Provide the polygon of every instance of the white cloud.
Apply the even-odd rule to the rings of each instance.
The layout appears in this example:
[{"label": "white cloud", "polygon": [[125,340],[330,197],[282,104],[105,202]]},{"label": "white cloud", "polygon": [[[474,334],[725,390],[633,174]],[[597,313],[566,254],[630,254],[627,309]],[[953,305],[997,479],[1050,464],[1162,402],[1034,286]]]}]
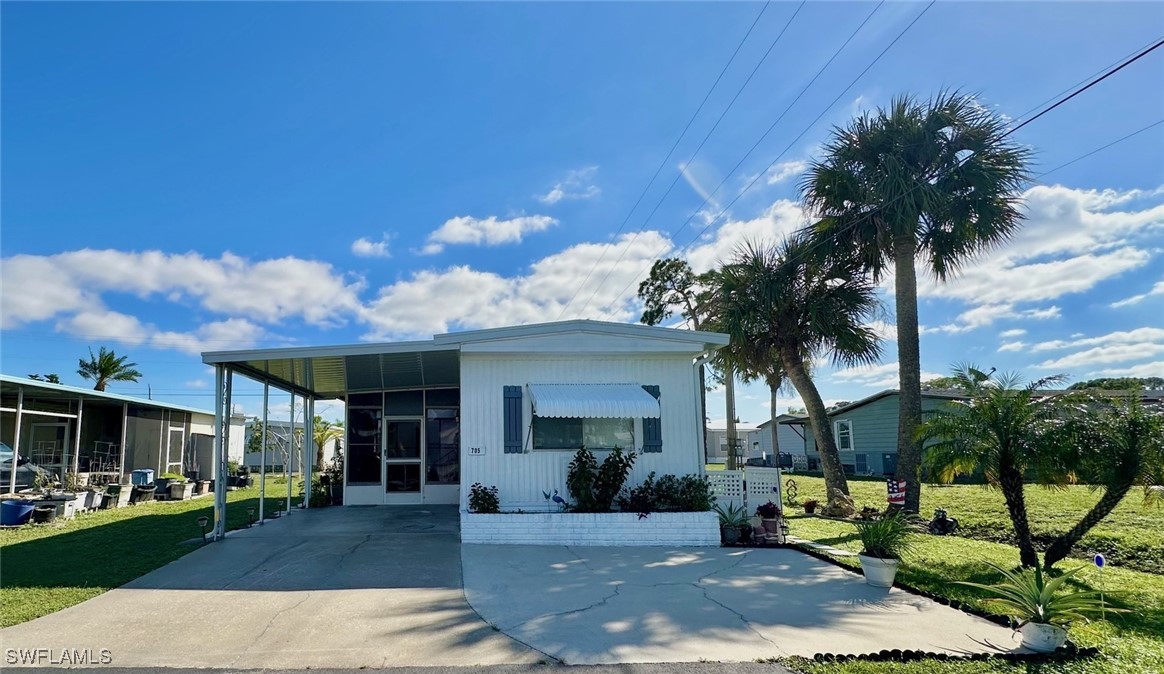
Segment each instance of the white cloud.
[{"label": "white cloud", "polygon": [[880,320],[876,320],[867,325],[880,339],[888,341],[897,341],[897,328],[895,324]]},{"label": "white cloud", "polygon": [[[627,234],[612,242],[579,244],[535,262],[524,273],[509,277],[464,266],[456,266],[441,270],[424,270],[384,288],[362,313],[362,317],[372,328],[365,339],[385,339],[445,332],[455,328],[477,328],[551,321],[558,318],[567,302],[574,299],[563,319],[582,317],[626,321],[637,319],[636,280],[641,272],[649,267],[657,254],[670,248],[670,242],[657,232],[646,231],[636,237]],[[583,282],[592,267],[594,272]]]},{"label": "white cloud", "polygon": [[1066,355],[1040,362],[1035,367],[1046,370],[1075,368],[1122,363],[1133,363],[1154,357],[1164,353],[1164,329],[1149,327],[1143,327],[1128,331],[1118,331],[1095,337],[1066,340],[1055,340],[1038,343],[1031,348],[1031,352],[1060,351],[1073,351]]},{"label": "white cloud", "polygon": [[1093,376],[1116,377],[1134,377],[1138,378],[1155,377],[1164,377],[1164,361],[1155,361],[1122,368],[1112,368],[1095,371],[1090,373]]},{"label": "white cloud", "polygon": [[581,168],[570,170],[563,179],[554,185],[546,194],[534,197],[543,204],[553,205],[563,200],[577,200],[588,199],[598,196],[601,192],[600,188],[592,182],[594,176],[598,169],[598,166],[589,166]]},{"label": "white cloud", "polygon": [[[831,376],[832,380],[840,383],[865,387],[888,388],[897,388],[899,381],[899,363],[891,363],[852,367],[834,371]],[[937,373],[927,372],[923,370],[920,375],[922,381],[943,376]]]},{"label": "white cloud", "polygon": [[802,174],[808,167],[808,162],[801,160],[796,160],[777,163],[767,173],[766,181],[768,185],[774,185]]},{"label": "white cloud", "polygon": [[999,333],[999,338],[1012,338],[1019,337],[1026,334],[1027,330],[1019,328],[1005,330]]},{"label": "white cloud", "polygon": [[18,255],[4,260],[0,326],[7,328],[63,315],[100,311],[102,295],[109,293],[130,295],[145,299],[159,296],[171,302],[192,301],[208,311],[274,324],[295,316],[314,326],[338,325],[359,306],[357,296],[364,284],[336,272],[330,264],[290,257],[253,261],[227,252],[216,260],[195,253],[171,254],[155,251],[138,252],[84,249],[47,256]]},{"label": "white cloud", "polygon": [[716,266],[722,261],[730,258],[737,248],[747,241],[756,241],[772,244],[805,225],[808,221],[798,203],[786,199],[782,199],[777,201],[757,217],[749,220],[730,220],[711,232],[700,244],[690,248],[686,256],[693,269],[698,273],[708,270]]},{"label": "white cloud", "polygon": [[1020,352],[1027,344],[1022,341],[1013,341],[1011,342],[1006,342],[1000,345],[997,350],[999,352]]},{"label": "white cloud", "polygon": [[185,382],[185,386],[188,388],[202,389],[208,387],[208,381],[201,379],[196,379],[194,380],[189,380]]},{"label": "white cloud", "polygon": [[425,246],[420,250],[421,254],[430,255],[442,252],[446,244],[495,246],[504,244],[521,242],[527,233],[543,231],[557,224],[558,220],[549,216],[541,215],[532,215],[502,219],[492,216],[482,219],[466,216],[455,217],[448,220],[439,228],[429,235]]},{"label": "white cloud", "polygon": [[[958,316],[954,322],[935,327],[924,327],[920,330],[921,334],[937,333],[956,334],[968,332],[978,328],[988,326],[999,320],[1007,319],[1014,320],[1021,319],[1044,320],[1061,317],[1061,310],[1056,306],[1020,310],[1016,309],[1014,304],[1003,303],[981,305],[965,311]],[[1019,329],[1018,334],[1025,334],[1025,330]]]},{"label": "white cloud", "polygon": [[1154,284],[1151,289],[1144,293],[1131,296],[1122,300],[1111,303],[1111,308],[1117,308],[1136,304],[1151,296],[1155,296],[1164,295],[1164,281],[1159,281]]},{"label": "white cloud", "polygon": [[235,318],[205,324],[190,332],[164,331],[151,324],[144,323],[134,316],[98,307],[82,311],[57,321],[55,328],[59,332],[87,340],[98,341],[112,341],[132,346],[142,345],[160,349],[175,350],[194,355],[208,351],[252,348],[265,334],[264,329],[245,319]]},{"label": "white cloud", "polygon": [[386,236],[379,241],[373,241],[365,237],[361,237],[353,242],[351,246],[352,253],[359,257],[382,258],[387,258],[391,257]]}]

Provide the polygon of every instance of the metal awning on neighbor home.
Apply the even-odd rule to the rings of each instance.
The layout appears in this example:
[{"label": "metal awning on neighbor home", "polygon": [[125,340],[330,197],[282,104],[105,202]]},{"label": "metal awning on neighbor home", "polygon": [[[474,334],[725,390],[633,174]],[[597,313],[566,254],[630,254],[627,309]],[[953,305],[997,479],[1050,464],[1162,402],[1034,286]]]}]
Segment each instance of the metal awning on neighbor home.
[{"label": "metal awning on neighbor home", "polygon": [[658,400],[638,384],[529,384],[528,388],[531,396],[534,414],[540,417],[627,418],[660,418],[660,406]]}]

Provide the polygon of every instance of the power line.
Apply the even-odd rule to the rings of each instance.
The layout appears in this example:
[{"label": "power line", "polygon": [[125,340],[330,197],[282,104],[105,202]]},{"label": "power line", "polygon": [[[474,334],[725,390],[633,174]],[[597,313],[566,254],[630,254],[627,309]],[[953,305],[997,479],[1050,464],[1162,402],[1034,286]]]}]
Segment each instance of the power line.
[{"label": "power line", "polygon": [[[737,90],[733,97],[726,106],[700,142],[684,166],[688,166],[695,158],[718,127],[755,75],[779,42],[803,7],[805,6],[807,0],[802,0],[773,41],[744,81]],[[645,228],[646,224],[655,213],[663,202],[671,192],[682,175],[680,171],[648,215],[643,224],[627,243],[623,253],[615,263],[615,267],[620,262],[625,253]],[[563,316],[598,266],[605,257],[606,249],[604,248],[599,258],[588,273],[586,279],[579,286],[571,300],[565,305],[559,315],[559,319]],[[667,157],[656,171],[656,177],[670,156],[670,152]],[[593,298],[593,293],[582,309],[583,313]],[[609,274],[609,272],[598,285],[599,289],[605,281]],[[621,232],[626,223],[625,219],[623,224],[619,229],[616,235]],[[627,219],[628,221],[631,213],[628,213]],[[645,189],[642,196],[645,196],[646,191]],[[675,146],[679,145],[677,139]],[[636,200],[636,206],[640,203]],[[641,195],[639,201],[643,198]],[[651,178],[653,183],[654,177]]]},{"label": "power line", "polygon": [[[713,218],[707,224],[693,240],[697,240],[735,203],[754,186],[761,176],[765,175],[787,152],[797,142],[877,63],[935,4],[937,0],[931,0],[921,12],[895,36],[877,56],[872,60],[865,67],[784,149],[780,154],[752,179],[746,187],[741,191]],[[732,174],[755,148],[755,145],[725,177],[716,188],[672,235],[677,236],[709,202],[711,197],[726,183]],[[609,308],[615,304],[638,279],[643,272],[639,272],[606,307]],[[668,250],[664,248],[653,257],[657,259]],[[677,254],[681,254],[690,244],[678,250]]]},{"label": "power line", "polygon": [[[724,178],[706,198],[699,208],[688,219],[676,234],[684,228],[691,220],[711,199],[752,153],[775,128],[828,67],[833,62],[885,3],[881,0],[816,73],[804,87],[730,171],[726,174]],[[585,310],[609,277],[614,268],[626,255],[638,234],[644,231],[650,219],[670,192],[669,188],[657,204],[632,240],[627,243],[616,262],[595,288],[582,310]],[[671,187],[672,189],[683,173],[678,173]]]}]

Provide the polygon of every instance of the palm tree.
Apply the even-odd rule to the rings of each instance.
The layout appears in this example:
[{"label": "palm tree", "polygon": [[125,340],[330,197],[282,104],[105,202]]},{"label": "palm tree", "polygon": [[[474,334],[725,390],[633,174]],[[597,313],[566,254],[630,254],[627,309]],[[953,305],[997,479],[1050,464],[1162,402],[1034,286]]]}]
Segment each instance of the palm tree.
[{"label": "palm tree", "polygon": [[137,363],[127,363],[128,356],[117,357],[116,353],[101,346],[96,357],[89,348],[90,360],[79,359],[79,368],[77,372],[82,378],[95,381],[94,390],[105,391],[109,382],[120,381],[136,382],[143,374],[135,369]]},{"label": "palm tree", "polygon": [[957,387],[966,391],[967,398],[938,409],[918,430],[917,441],[936,440],[925,452],[925,464],[931,476],[940,482],[949,483],[958,475],[982,470],[987,485],[1001,490],[1016,535],[1022,566],[1038,566],[1025,506],[1024,477],[1030,472],[1040,484],[1063,484],[1070,478],[1064,448],[1070,445],[1069,398],[1063,395],[1042,395],[1039,391],[1064,379],[1060,374],[1024,384],[1017,374],[989,375],[969,365],[960,365],[952,373]]},{"label": "palm tree", "polygon": [[1089,399],[1077,405],[1078,414],[1074,415],[1077,429],[1069,448],[1072,453],[1066,461],[1080,479],[1103,493],[1098,501],[1075,526],[1052,541],[1044,553],[1044,566],[1049,568],[1067,556],[1076,543],[1117,506],[1135,485],[1143,486],[1147,501],[1161,499],[1161,492],[1153,486],[1164,484],[1164,412],[1146,407],[1134,393],[1124,399]]},{"label": "palm tree", "polygon": [[707,324],[728,333],[739,348],[731,353],[753,377],[765,376],[770,386],[786,375],[804,399],[824,470],[828,500],[848,494],[848,488],[823,400],[809,374],[809,363],[814,357],[829,356],[834,363],[849,365],[876,363],[881,351],[876,335],[865,325],[879,307],[872,283],[861,272],[859,262],[837,258],[823,259],[810,255],[810,244],[802,238],[792,238],[772,247],[745,243],[723,267],[712,274],[711,317]]},{"label": "palm tree", "polygon": [[1020,226],[1019,193],[1027,178],[1028,151],[1008,140],[1004,119],[965,94],[943,92],[925,103],[910,96],[895,97],[888,108],[854,119],[847,128],[836,128],[824,147],[825,159],[813,163],[800,186],[807,210],[822,218],[815,228],[816,237],[830,252],[861,261],[876,282],[890,274],[894,277],[900,388],[897,477],[907,484],[905,510],[917,513],[920,497],[919,465],[922,452],[914,431],[921,420],[920,369],[916,259],[920,259],[936,280],[945,282],[969,257],[1008,241]]},{"label": "palm tree", "polygon": [[315,414],[313,424],[313,438],[315,446],[315,460],[314,467],[319,468],[323,463],[323,458],[324,446],[329,440],[342,438],[344,434],[344,429],[340,421],[332,422],[324,420],[321,416]]}]

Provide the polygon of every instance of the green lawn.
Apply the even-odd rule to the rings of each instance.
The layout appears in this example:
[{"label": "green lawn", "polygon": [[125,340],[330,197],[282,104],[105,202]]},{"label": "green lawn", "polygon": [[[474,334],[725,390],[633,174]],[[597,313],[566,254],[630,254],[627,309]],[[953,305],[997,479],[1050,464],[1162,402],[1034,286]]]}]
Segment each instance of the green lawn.
[{"label": "green lawn", "polygon": [[[1116,509],[1086,536],[1076,550],[1077,556],[1089,558],[1096,552],[1102,552],[1111,563],[1142,571],[1164,574],[1164,508],[1144,505],[1141,490],[1133,490]],[[922,493],[921,513],[928,518],[935,508],[942,507],[959,520],[961,535],[985,541],[1013,543],[1013,533],[1000,492],[975,485],[924,485]],[[1029,520],[1039,548],[1055,534],[1067,531],[1100,497],[1083,485],[1054,490],[1031,485],[1025,489]],[[886,490],[884,481],[851,481],[849,485],[856,507],[869,505],[882,509],[886,506]],[[824,501],[824,478],[789,475],[797,483],[799,500],[810,498]]]},{"label": "green lawn", "polygon": [[[0,530],[0,627],[21,623],[79,603],[125,583],[184,555],[197,547],[182,542],[200,536],[196,519],[201,516],[213,517],[211,497],[179,502],[159,502],[82,514],[68,522]],[[258,506],[258,487],[228,492],[227,525],[230,530],[246,525],[248,506]],[[285,506],[285,500],[271,501],[286,496],[286,480],[267,479],[267,508]]]},{"label": "green lawn", "polygon": [[[783,662],[789,668],[811,674],[974,674],[987,672],[1005,674],[1053,673],[1072,674],[1158,674],[1164,671],[1164,576],[1110,565],[1105,572],[1104,589],[1120,593],[1112,602],[1133,612],[1070,627],[1070,637],[1082,646],[1095,646],[1101,649],[1101,657],[1061,663],[1013,664],[997,661],[975,662],[946,662],[925,660],[911,663],[864,662],[858,661],[839,664],[818,663],[794,658]],[[1006,544],[964,538],[920,535],[917,549],[908,556],[899,572],[898,579],[905,584],[982,606],[980,592],[950,583],[955,580],[994,581],[997,576],[983,562],[990,561],[1006,567],[1015,567],[1018,562],[1017,549]],[[800,515],[790,517],[791,534],[852,551],[860,551],[852,523]],[[1100,581],[1099,571],[1091,566],[1080,574],[1078,586],[1097,588]],[[973,501],[959,500],[949,502],[957,505],[958,515],[969,514]],[[923,503],[953,492],[936,490],[940,495],[927,495],[923,490]],[[1084,561],[1068,560],[1062,563],[1063,568],[1085,565]],[[856,558],[838,558],[840,562],[855,567],[860,566]]]}]

